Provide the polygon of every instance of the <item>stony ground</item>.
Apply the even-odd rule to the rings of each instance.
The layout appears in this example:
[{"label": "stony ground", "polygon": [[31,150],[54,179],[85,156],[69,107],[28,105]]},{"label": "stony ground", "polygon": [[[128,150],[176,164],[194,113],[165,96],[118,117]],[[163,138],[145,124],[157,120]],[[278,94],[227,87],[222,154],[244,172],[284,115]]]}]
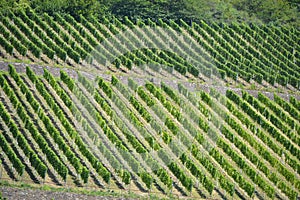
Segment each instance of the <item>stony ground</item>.
[{"label": "stony ground", "polygon": [[4,186],[0,187],[0,192],[2,192],[2,196],[7,199],[10,200],[62,200],[112,200],[124,200],[129,198],[125,198],[105,197],[88,195],[72,193],[70,192],[61,192],[47,191],[35,189],[23,189],[19,188],[3,187]]},{"label": "stony ground", "polygon": [[[243,89],[236,86],[226,86],[225,82],[221,80],[213,80],[218,82],[218,84],[213,84],[209,82],[202,84],[198,84],[194,82],[189,82],[188,79],[183,78],[183,80],[168,79],[171,77],[161,77],[156,74],[157,76],[153,77],[145,76],[141,76],[132,71],[129,71],[128,74],[123,74],[117,77],[124,83],[123,84],[127,85],[128,77],[132,78],[138,85],[144,85],[147,80],[157,84],[160,84],[161,81],[173,88],[178,89],[177,84],[180,83],[184,85],[190,91],[196,91],[203,90],[209,92],[211,88],[216,89],[220,93],[225,95],[228,89],[233,90],[239,94],[241,94],[241,90],[245,90],[255,97],[259,94],[257,93],[260,92],[272,99],[273,99],[273,94],[277,87],[274,87],[265,83],[267,85],[261,85],[255,84],[257,88],[253,89],[246,88],[249,87],[249,83],[245,83],[247,86]],[[30,66],[34,70],[37,75],[42,75],[44,68],[48,69],[53,75],[59,77],[61,68],[56,67],[52,67],[45,65],[43,66],[36,64],[12,63],[15,67],[17,72],[22,73],[26,73],[26,66]],[[277,85],[282,91],[275,93],[288,101],[291,95],[300,101],[300,95],[299,90],[290,87],[287,89]],[[111,75],[105,73],[105,71],[100,72],[92,71],[79,71],[86,76],[91,80],[94,80],[96,76],[100,76],[109,82]],[[73,78],[77,77],[77,71],[70,68],[63,69],[68,72],[69,76]],[[1,61],[0,59],[0,71],[7,71],[9,62]],[[272,92],[266,91],[266,88],[271,88]],[[239,81],[246,82],[241,80]]]}]

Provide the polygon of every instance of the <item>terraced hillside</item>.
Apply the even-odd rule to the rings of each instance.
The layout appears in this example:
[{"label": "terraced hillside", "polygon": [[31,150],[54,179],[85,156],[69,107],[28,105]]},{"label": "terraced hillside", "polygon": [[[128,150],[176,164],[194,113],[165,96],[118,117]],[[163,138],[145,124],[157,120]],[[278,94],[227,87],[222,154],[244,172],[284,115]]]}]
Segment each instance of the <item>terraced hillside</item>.
[{"label": "terraced hillside", "polygon": [[[1,180],[8,180],[66,187],[78,187],[108,189],[119,191],[133,191],[140,194],[152,193],[167,196],[171,194],[196,198],[233,199],[298,199],[300,191],[300,105],[299,91],[300,83],[299,30],[280,27],[235,24],[191,23],[168,21],[133,21],[126,18],[122,20],[105,18],[101,21],[82,17],[77,20],[70,16],[39,14],[28,8],[25,12],[9,14],[0,18],[0,50],[2,58],[0,77],[1,106],[0,115]],[[266,91],[279,92],[273,94]]]},{"label": "terraced hillside", "polygon": [[73,17],[56,14],[52,16],[45,14],[41,17],[28,8],[26,12],[10,13],[1,17],[0,29],[1,35],[0,40],[2,56],[10,60],[15,59],[31,62],[45,63],[53,65],[57,63],[62,65],[66,63],[77,68],[102,69],[106,70],[108,66],[114,69],[133,70],[152,62],[152,70],[157,71],[177,72],[184,77],[206,79],[215,76],[225,80],[230,79],[234,82],[238,81],[244,84],[253,82],[271,87],[286,86],[300,89],[300,78],[299,71],[300,59],[299,30],[268,26],[263,26],[240,24],[216,24],[212,22],[208,24],[204,22],[188,24],[183,21],[177,23],[173,21],[166,22],[162,20],[152,21],[132,21],[126,18],[122,22],[115,18],[109,19],[105,18],[100,22],[94,18],[88,19],[82,17],[76,21]]}]

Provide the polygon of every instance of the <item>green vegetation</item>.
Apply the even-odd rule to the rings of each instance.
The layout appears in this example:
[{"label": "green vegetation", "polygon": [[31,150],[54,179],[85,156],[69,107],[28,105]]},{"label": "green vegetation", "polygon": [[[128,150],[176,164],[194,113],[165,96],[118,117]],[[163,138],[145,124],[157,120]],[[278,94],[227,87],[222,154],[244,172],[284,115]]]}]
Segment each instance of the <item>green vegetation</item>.
[{"label": "green vegetation", "polygon": [[[7,54],[11,56],[36,60],[54,64],[58,63],[62,65],[69,64],[75,67],[92,64],[97,66],[106,65],[113,65],[117,70],[126,71],[131,70],[136,66],[142,68],[146,63],[154,71],[158,73],[162,70],[170,73],[178,72],[183,76],[191,76],[196,79],[202,75],[208,78],[217,77],[226,81],[229,79],[237,83],[242,79],[249,84],[255,83],[262,85],[266,83],[272,86],[280,85],[284,87],[291,86],[296,89],[300,88],[299,57],[299,47],[296,29],[291,28],[277,27],[270,25],[262,25],[239,23],[207,23],[203,21],[189,25],[183,20],[176,22],[172,20],[166,21],[160,19],[153,21],[149,18],[144,21],[135,21],[125,17],[123,22],[115,18],[104,17],[99,21],[94,17],[87,18],[82,15],[77,19],[68,14],[61,14],[55,13],[53,17],[45,13],[41,16],[31,8],[27,8],[22,11],[8,11],[1,20],[0,28],[3,36],[0,40],[0,44]],[[116,46],[108,44],[115,44],[121,39],[117,37],[121,37],[126,46]],[[154,28],[156,33],[146,31],[147,28]],[[165,37],[166,31],[171,36],[171,40]],[[122,35],[125,30],[135,30]],[[144,48],[145,43],[152,48]],[[181,42],[180,37],[187,38]],[[115,54],[124,51],[123,55]],[[138,30],[142,26],[146,30]],[[163,30],[155,29],[159,27],[164,28]],[[187,54],[186,49],[191,49]],[[15,23],[10,23],[11,19]],[[278,46],[282,48],[273,48]]]},{"label": "green vegetation", "polygon": [[[2,59],[0,77],[0,129],[1,169],[5,178],[19,183],[24,180],[45,185],[43,189],[49,189],[50,185],[61,185],[76,190],[82,187],[121,191],[156,194],[166,197],[174,195],[196,198],[233,199],[243,198],[298,199],[300,192],[300,109],[299,92],[300,86],[299,3],[295,1],[259,1],[237,0],[231,1],[157,0],[101,1],[93,0],[15,1],[0,2],[0,54]],[[265,91],[285,91],[289,96],[278,93],[271,94]],[[16,59],[24,63],[20,65],[7,61]],[[245,88],[260,91],[246,91]]]},{"label": "green vegetation", "polygon": [[[299,149],[294,143],[298,143],[298,134],[289,128],[298,129],[300,121],[293,112],[298,113],[292,105],[275,95],[274,101],[261,94],[256,98],[244,91],[241,98],[235,92],[228,90],[225,97],[212,89],[209,93],[201,92],[201,98],[197,99],[180,84],[179,93],[164,83],[158,85],[148,82],[143,86],[133,87],[136,83],[131,79],[129,86],[123,85],[116,76],[112,76],[110,83],[99,77],[96,89],[89,80],[79,73],[79,82],[72,80],[66,71],[61,71],[59,79],[54,78],[50,72],[45,69],[43,77],[37,76],[31,68],[26,67],[26,75],[17,73],[15,67],[9,64],[9,72],[1,75],[1,87],[5,95],[3,104],[13,104],[7,108],[1,104],[1,117],[6,125],[1,124],[3,132],[0,145],[7,157],[7,164],[18,170],[19,177],[23,175],[25,169],[18,166],[22,155],[41,157],[48,169],[46,173],[40,169],[42,163],[36,166],[36,161],[31,160],[24,165],[32,166],[33,173],[43,179],[54,172],[64,180],[69,176],[79,179],[72,184],[88,183],[89,178],[97,179],[105,187],[114,182],[126,185],[132,184],[133,178],[147,190],[161,187],[166,195],[175,181],[187,194],[199,189],[207,196],[211,196],[214,190],[224,191],[223,195],[235,196],[235,190],[249,197],[253,197],[254,191],[272,198],[281,192],[290,199],[296,199],[300,188],[300,182],[296,177],[300,170]],[[25,128],[33,135],[25,134],[23,144],[13,152],[6,143],[22,137],[13,136]],[[40,150],[28,154],[27,142],[35,140]],[[12,109],[18,109],[18,116],[26,126],[22,127],[10,114]],[[290,108],[277,118],[272,113],[282,111],[283,107]],[[102,138],[100,147],[88,141]],[[72,140],[79,147],[75,149],[67,146]],[[284,153],[286,164],[282,164],[278,159]],[[36,90],[28,91],[28,85],[36,85]],[[85,126],[84,130],[74,125],[79,122]],[[35,135],[35,129],[39,129],[43,134]],[[46,108],[50,110],[50,115],[43,114]],[[51,158],[49,152],[54,150],[57,152]],[[297,100],[291,97],[291,102],[297,105]],[[42,121],[33,124],[38,116]],[[68,131],[59,134],[55,129]],[[138,93],[132,99],[134,91],[144,91]],[[216,146],[203,150],[214,143]],[[160,126],[163,133],[155,129]],[[224,124],[219,124],[219,120],[224,120]],[[219,131],[224,137],[217,136]],[[48,161],[41,155],[46,154]],[[68,160],[62,159],[63,153]],[[171,145],[177,141],[180,145]],[[73,153],[79,156],[73,159]],[[262,103],[268,106],[262,108]],[[7,130],[4,126],[12,127]],[[117,149],[110,149],[113,145]],[[178,156],[179,160],[172,160]]]},{"label": "green vegetation", "polygon": [[196,21],[203,20],[223,22],[239,22],[268,23],[278,25],[289,25],[299,27],[299,17],[300,5],[298,1],[294,0],[279,0],[275,1],[269,0],[261,1],[243,0],[223,1],[211,0],[207,1],[203,0],[182,0],[178,1],[164,0],[126,0],[109,0],[107,1],[99,0],[35,0],[31,1],[25,0],[20,1],[12,0],[0,2],[1,13],[10,10],[21,10],[29,6],[39,13],[47,13],[52,16],[55,13],[67,13],[77,18],[81,15],[86,17],[93,16],[114,16],[120,18],[128,16],[132,19],[163,19],[172,19],[176,20],[183,19],[188,22],[189,20]]}]

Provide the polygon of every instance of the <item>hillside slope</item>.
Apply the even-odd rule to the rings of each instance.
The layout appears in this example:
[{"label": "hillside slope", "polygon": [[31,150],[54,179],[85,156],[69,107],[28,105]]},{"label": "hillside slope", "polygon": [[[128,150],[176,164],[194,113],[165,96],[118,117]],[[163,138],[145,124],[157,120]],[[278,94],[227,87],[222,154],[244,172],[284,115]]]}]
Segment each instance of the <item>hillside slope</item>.
[{"label": "hillside slope", "polygon": [[10,13],[0,18],[0,50],[1,54],[0,73],[0,117],[1,181],[17,181],[69,188],[94,188],[117,191],[129,191],[139,194],[155,194],[161,197],[172,195],[219,199],[299,199],[300,185],[300,99],[299,35],[297,30],[277,27],[240,24],[220,24],[194,23],[190,26],[182,21],[178,24],[173,21],[132,21],[127,18],[122,22],[116,19],[109,20],[105,18],[100,22],[82,17],[77,21],[69,15],[39,16],[33,10],[29,9],[21,13]]},{"label": "hillside slope", "polygon": [[63,16],[56,13],[53,17],[46,14],[39,16],[32,9],[27,9],[26,12],[10,13],[5,16],[1,17],[0,34],[1,56],[9,60],[19,60],[26,62],[46,63],[52,65],[71,65],[78,69],[91,71],[112,69],[126,71],[131,70],[144,75],[149,70],[150,75],[177,72],[176,78],[185,79],[190,79],[214,80],[218,82],[222,79],[228,84],[239,85],[261,85],[265,87],[272,88],[299,90],[300,84],[300,78],[299,71],[300,59],[299,31],[295,29],[289,29],[282,27],[239,24],[208,24],[203,21],[199,24],[193,23],[189,25],[183,21],[178,24],[172,20],[165,22],[160,19],[154,22],[149,19],[144,22],[140,20],[134,22],[126,18],[122,22],[115,18],[110,20],[104,17],[101,23],[94,18],[87,19],[82,16],[78,22],[70,15]]}]

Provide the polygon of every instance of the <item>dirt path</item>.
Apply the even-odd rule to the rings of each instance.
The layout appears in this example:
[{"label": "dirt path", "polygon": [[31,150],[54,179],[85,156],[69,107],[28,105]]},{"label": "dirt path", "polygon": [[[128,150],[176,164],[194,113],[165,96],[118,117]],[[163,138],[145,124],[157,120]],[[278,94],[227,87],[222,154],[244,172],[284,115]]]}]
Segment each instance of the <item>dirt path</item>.
[{"label": "dirt path", "polygon": [[[129,74],[120,74],[116,76],[126,85],[129,77],[133,79],[139,85],[144,85],[147,80],[159,85],[161,81],[177,90],[178,88],[177,86],[179,82],[184,85],[189,91],[196,91],[203,90],[209,92],[212,87],[222,94],[225,94],[228,89],[236,92],[241,95],[241,91],[244,90],[248,92],[253,96],[257,97],[259,91],[273,100],[273,95],[274,91],[270,92],[263,89],[261,90],[255,90],[243,89],[236,87],[226,87],[224,83],[219,83],[218,85],[214,85],[207,83],[202,84],[195,82],[189,82],[185,80],[178,80],[165,78],[163,79],[160,77],[138,76],[130,71]],[[48,66],[47,65],[43,66],[36,64],[12,63],[15,67],[17,72],[22,73],[26,73],[26,66],[30,66],[34,71],[38,75],[42,75],[44,68],[48,69],[54,76],[59,77],[61,69],[64,69],[73,79],[77,79],[77,72],[78,70],[70,68],[60,68],[56,67]],[[109,81],[111,76],[112,75],[106,74],[103,70],[103,72],[98,71],[97,73],[89,71],[79,71],[91,80],[94,80],[97,75]],[[286,92],[282,91],[281,93],[276,92],[276,94],[288,101],[291,95],[300,101],[300,97],[299,92],[292,94],[288,92],[292,92],[288,90]],[[0,61],[0,71],[7,71],[9,62]]]}]

